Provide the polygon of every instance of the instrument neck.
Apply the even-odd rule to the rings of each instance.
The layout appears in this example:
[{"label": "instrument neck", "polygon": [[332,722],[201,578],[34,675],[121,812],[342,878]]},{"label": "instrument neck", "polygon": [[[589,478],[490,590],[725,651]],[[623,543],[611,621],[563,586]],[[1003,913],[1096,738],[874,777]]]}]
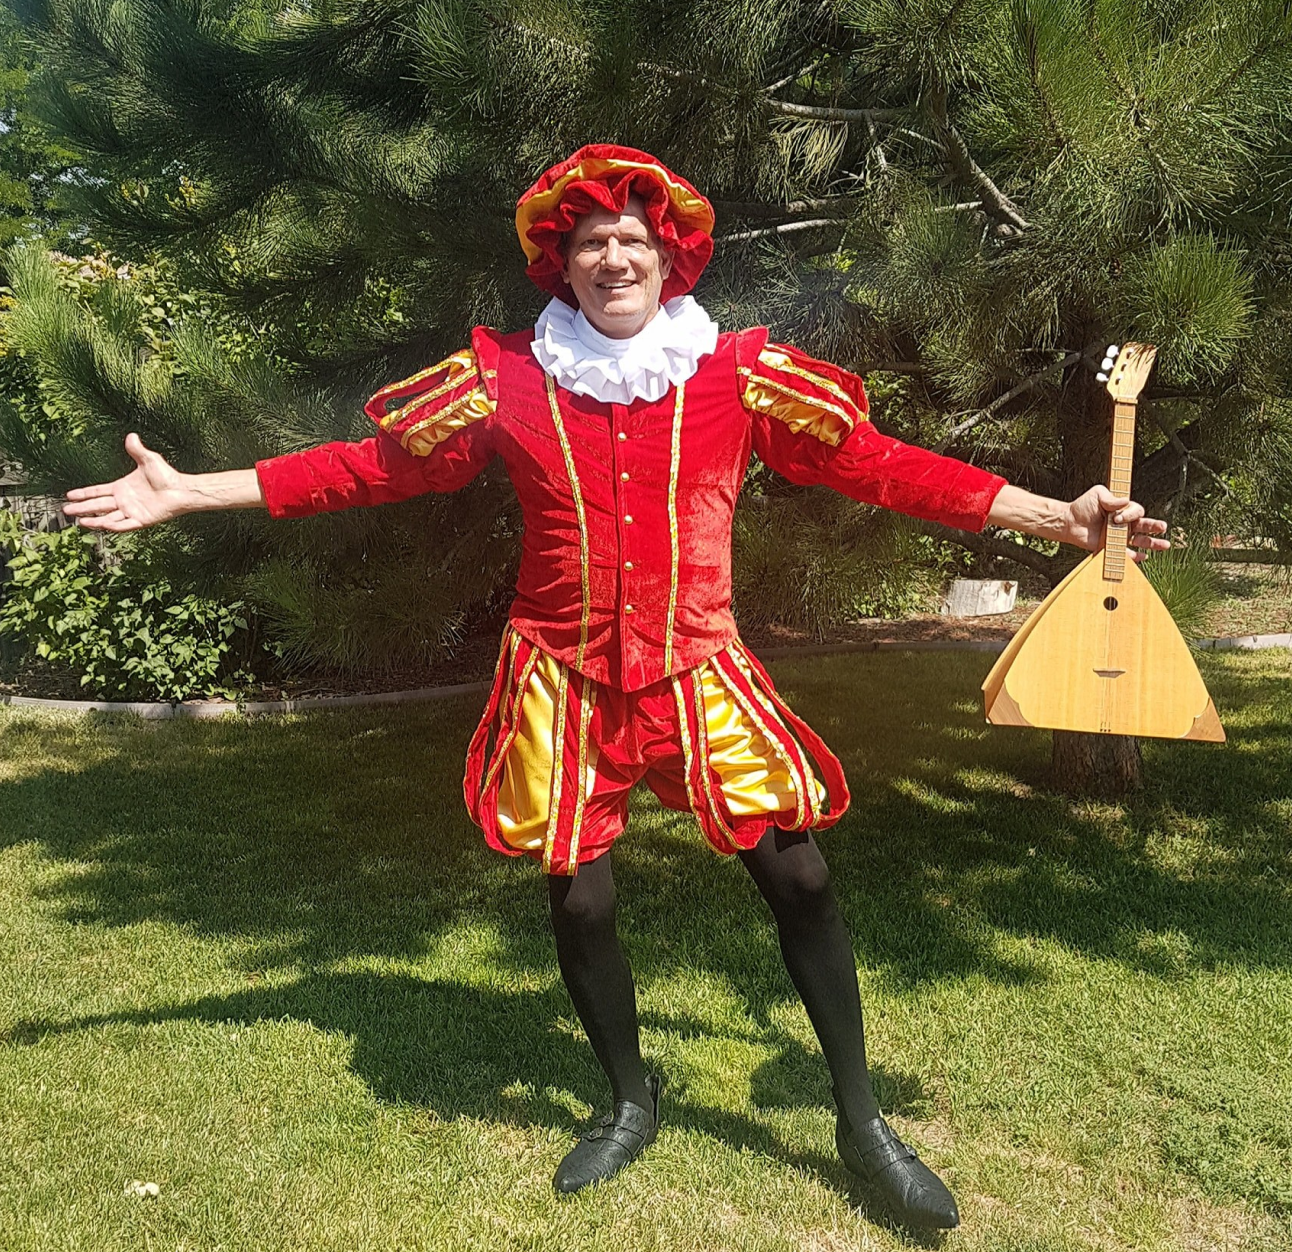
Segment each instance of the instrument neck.
[{"label": "instrument neck", "polygon": [[[1129,499],[1134,445],[1136,410],[1136,402],[1115,401],[1114,408],[1108,487],[1114,496]],[[1114,525],[1110,520],[1107,524],[1103,563],[1103,578],[1110,581],[1121,581],[1124,577],[1128,538],[1128,528],[1124,525]]]}]

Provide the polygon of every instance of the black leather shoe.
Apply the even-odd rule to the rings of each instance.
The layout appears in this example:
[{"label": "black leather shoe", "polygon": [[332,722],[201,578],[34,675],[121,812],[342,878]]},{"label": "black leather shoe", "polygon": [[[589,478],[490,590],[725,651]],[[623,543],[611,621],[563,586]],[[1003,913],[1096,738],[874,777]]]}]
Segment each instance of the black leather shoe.
[{"label": "black leather shoe", "polygon": [[840,1156],[849,1169],[868,1184],[882,1200],[891,1216],[902,1224],[914,1228],[951,1229],[959,1226],[959,1214],[954,1198],[944,1184],[892,1130],[881,1115],[856,1130],[852,1128],[843,1112],[839,1110],[836,1127],[836,1143]]},{"label": "black leather shoe", "polygon": [[553,1180],[554,1189],[560,1194],[571,1194],[591,1185],[608,1179],[629,1165],[656,1137],[659,1121],[660,1078],[650,1074],[645,1082],[652,1101],[649,1111],[630,1101],[620,1101],[615,1106],[614,1113],[601,1119],[560,1162]]}]

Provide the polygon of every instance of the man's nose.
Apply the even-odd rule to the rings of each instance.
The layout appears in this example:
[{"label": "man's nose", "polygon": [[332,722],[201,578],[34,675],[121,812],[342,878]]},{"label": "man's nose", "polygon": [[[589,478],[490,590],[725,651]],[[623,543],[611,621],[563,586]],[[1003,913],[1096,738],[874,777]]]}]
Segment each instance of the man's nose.
[{"label": "man's nose", "polygon": [[602,263],[608,268],[618,269],[625,265],[625,258],[620,246],[615,238],[611,237],[607,241]]}]

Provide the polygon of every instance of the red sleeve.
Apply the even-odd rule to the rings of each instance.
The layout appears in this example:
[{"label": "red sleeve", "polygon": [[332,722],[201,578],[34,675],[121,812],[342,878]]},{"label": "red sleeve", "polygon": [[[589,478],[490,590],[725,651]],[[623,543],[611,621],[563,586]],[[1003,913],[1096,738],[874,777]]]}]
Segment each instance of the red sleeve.
[{"label": "red sleeve", "polygon": [[364,408],[383,433],[357,443],[336,442],[258,462],[255,468],[272,517],[300,517],[317,513],[393,502],[430,492],[451,492],[464,486],[482,471],[494,455],[491,419],[496,406],[496,344],[493,335],[478,327],[471,347],[408,378],[380,389]]},{"label": "red sleeve", "polygon": [[404,450],[391,435],[381,434],[359,442],[336,442],[258,462],[255,467],[270,514],[276,518],[291,518],[404,500],[423,493],[456,491],[477,476],[494,455],[486,424],[481,423],[458,431],[427,456],[416,456]]},{"label": "red sleeve", "polygon": [[998,475],[881,434],[870,424],[864,388],[858,377],[785,346],[766,343],[766,331],[754,332],[736,352],[743,398],[752,419],[752,442],[755,452],[767,465],[797,484],[828,486],[854,499],[965,530],[981,531],[995,497],[1007,481]]}]

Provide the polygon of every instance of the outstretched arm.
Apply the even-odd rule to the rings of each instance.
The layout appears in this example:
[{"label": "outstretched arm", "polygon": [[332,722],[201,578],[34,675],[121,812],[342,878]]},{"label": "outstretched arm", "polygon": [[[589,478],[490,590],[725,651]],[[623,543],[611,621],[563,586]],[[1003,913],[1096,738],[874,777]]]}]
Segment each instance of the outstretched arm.
[{"label": "outstretched arm", "polygon": [[266,507],[256,470],[246,469],[204,474],[185,474],[176,470],[158,453],[146,447],[136,433],[128,435],[124,447],[136,464],[134,470],[112,482],[69,490],[63,512],[87,529],[120,532],[137,530],[193,512],[217,509]]},{"label": "outstretched arm", "polygon": [[859,378],[828,363],[815,360],[785,345],[767,344],[748,331],[738,348],[744,403],[751,413],[753,445],[762,460],[797,483],[827,485],[856,499],[957,528],[978,531],[987,523],[1093,550],[1102,546],[1106,519],[1127,525],[1135,559],[1168,547],[1165,522],[1146,518],[1142,506],[1096,485],[1070,503],[1035,495],[983,470],[881,434],[869,425],[867,399]]},{"label": "outstretched arm", "polygon": [[1166,521],[1148,518],[1142,505],[1124,497],[1115,497],[1106,486],[1096,485],[1072,502],[1064,502],[1037,495],[1007,483],[998,492],[987,515],[986,523],[1020,531],[1041,538],[1059,540],[1091,551],[1102,547],[1105,525],[1110,515],[1113,524],[1127,524],[1134,559],[1141,560],[1151,551],[1166,550],[1171,544],[1163,537],[1168,529]]},{"label": "outstretched arm", "polygon": [[[334,442],[257,462],[256,468],[204,474],[182,474],[131,434],[125,444],[137,467],[115,482],[70,490],[64,512],[92,530],[129,531],[160,523],[190,512],[229,508],[266,507],[273,517],[303,517],[322,512],[394,502],[425,493],[457,490],[478,475],[493,455],[489,418],[496,407],[488,385],[495,371],[480,369],[474,350],[465,350],[409,378],[387,386],[370,399],[364,409],[383,432],[359,442]],[[492,341],[481,337],[482,348],[493,348]],[[386,410],[391,401],[399,406],[393,413]]]}]

